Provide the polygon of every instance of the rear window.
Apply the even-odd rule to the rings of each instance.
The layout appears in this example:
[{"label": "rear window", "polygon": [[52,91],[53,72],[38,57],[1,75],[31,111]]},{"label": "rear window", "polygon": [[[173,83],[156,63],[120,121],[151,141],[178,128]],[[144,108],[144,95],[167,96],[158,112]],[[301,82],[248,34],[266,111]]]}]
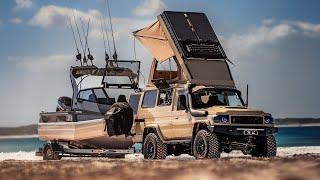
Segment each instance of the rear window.
[{"label": "rear window", "polygon": [[133,110],[134,114],[138,113],[137,112],[140,99],[141,95],[139,94],[134,94],[136,95],[131,95],[129,101],[129,103],[131,107]]},{"label": "rear window", "polygon": [[157,90],[154,90],[150,91],[146,91],[144,94],[144,96],[142,106],[144,108],[151,108],[155,107],[157,95]]}]

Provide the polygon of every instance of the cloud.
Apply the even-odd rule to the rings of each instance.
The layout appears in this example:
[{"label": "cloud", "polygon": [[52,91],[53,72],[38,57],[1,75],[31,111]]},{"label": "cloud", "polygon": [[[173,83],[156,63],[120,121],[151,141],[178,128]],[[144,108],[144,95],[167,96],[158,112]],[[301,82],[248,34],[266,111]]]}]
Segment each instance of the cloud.
[{"label": "cloud", "polygon": [[295,21],[292,21],[287,23],[291,24],[297,28],[299,28],[304,34],[312,36],[317,35],[319,35],[320,33],[320,24],[314,24],[307,22],[299,21],[293,22]]},{"label": "cloud", "polygon": [[12,24],[21,24],[22,22],[23,21],[19,18],[13,18],[8,21]]},{"label": "cloud", "polygon": [[135,8],[133,12],[135,15],[142,16],[157,15],[161,13],[166,7],[165,3],[161,0],[144,0],[144,2],[140,5]]},{"label": "cloud", "polygon": [[[319,107],[320,102],[314,99],[313,94],[317,94],[317,91],[320,87],[317,83],[320,72],[317,70],[320,65],[319,59],[320,53],[317,49],[320,44],[320,24],[303,21],[289,21],[287,20],[279,21],[271,19],[261,21],[261,24],[249,28],[243,32],[239,32],[226,36],[220,38],[223,46],[228,56],[237,66],[230,66],[238,89],[245,90],[245,84],[250,84],[250,106],[255,108],[262,109],[271,113],[276,117],[319,117],[319,110],[315,107]],[[296,86],[302,87],[310,87],[302,90]]]},{"label": "cloud", "polygon": [[50,69],[62,69],[71,65],[74,61],[74,55],[70,54],[51,54],[53,55],[39,56],[10,56],[8,57],[8,61],[13,62],[19,66],[20,67],[22,67],[27,70],[35,72],[41,72],[46,71]]},{"label": "cloud", "polygon": [[[82,32],[80,20],[86,24],[90,18],[90,27],[89,38],[98,39],[102,39],[101,24],[102,16],[103,16],[101,12],[95,9],[91,9],[87,11],[82,11],[65,7],[56,6],[52,5],[42,7],[29,21],[28,24],[34,26],[45,28],[59,27],[61,28],[68,27],[69,22],[70,18],[73,24],[74,28],[76,28],[73,16],[77,19],[77,23],[80,30],[82,34]],[[154,20],[152,19],[125,18],[112,17],[112,21],[113,25],[115,38],[119,39],[124,37],[127,38],[131,33],[133,31],[149,24]],[[109,37],[111,37],[109,25],[109,21],[107,19],[106,22],[108,29]]]},{"label": "cloud", "polygon": [[282,38],[286,37],[293,34],[302,34],[310,36],[320,36],[320,24],[313,24],[308,22],[296,21],[282,21],[277,23],[274,19],[267,19],[262,21],[260,26],[256,27],[249,28],[246,32],[233,34],[228,37],[221,37],[222,43],[231,54],[232,58],[241,56],[246,54],[258,45],[265,44],[270,44],[275,42]]},{"label": "cloud", "polygon": [[101,16],[100,12],[96,10],[89,10],[86,12],[80,11],[78,10],[65,7],[56,6],[52,5],[47,5],[49,6],[44,6],[40,8],[38,12],[29,20],[29,24],[35,26],[44,27],[42,28],[55,27],[67,27],[68,25],[69,18],[73,20],[73,14],[77,19],[81,19],[84,21],[88,21],[86,20],[91,19],[91,21],[95,22],[99,21],[99,16]]},{"label": "cloud", "polygon": [[272,25],[273,24],[275,20],[272,18],[268,19],[266,19],[262,20],[262,24],[268,26],[268,25]]},{"label": "cloud", "polygon": [[12,9],[16,10],[27,9],[33,6],[31,5],[33,4],[31,0],[15,0],[16,6]]}]

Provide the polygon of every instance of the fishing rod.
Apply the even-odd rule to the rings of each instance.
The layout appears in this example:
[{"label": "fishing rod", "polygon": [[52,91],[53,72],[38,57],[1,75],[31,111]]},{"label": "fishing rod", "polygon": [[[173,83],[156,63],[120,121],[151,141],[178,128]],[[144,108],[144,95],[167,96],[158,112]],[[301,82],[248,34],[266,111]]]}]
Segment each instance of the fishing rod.
[{"label": "fishing rod", "polygon": [[110,27],[112,35],[113,44],[114,52],[113,56],[112,56],[114,60],[117,60],[118,57],[117,56],[116,48],[115,44],[114,35],[112,22],[111,18],[111,14],[109,2],[108,0],[105,0],[108,11],[109,19]]},{"label": "fishing rod", "polygon": [[78,44],[76,40],[75,34],[72,24],[70,16],[68,16],[68,19],[69,25],[71,29],[73,35],[73,39],[77,50],[78,55],[77,53],[76,57],[76,61],[80,61],[81,66],[82,66],[81,55],[81,53],[79,51]]},{"label": "fishing rod", "polygon": [[[107,62],[109,59],[109,55],[108,55],[106,46],[105,33],[103,26],[103,20],[102,15],[100,19],[101,31],[103,36],[103,40],[105,55],[105,61]],[[110,46],[109,49],[110,51]]]},{"label": "fishing rod", "polygon": [[81,64],[82,66],[85,62],[86,64],[86,56],[85,49],[83,45],[82,39],[80,33],[77,21],[75,17],[75,11],[72,4],[72,1],[70,0],[70,2],[72,10],[73,19],[75,23],[76,28],[80,43],[83,53],[83,62]]},{"label": "fishing rod", "polygon": [[[86,36],[86,34],[85,29],[83,24],[84,24],[82,20],[82,18],[80,18],[81,27],[83,35],[85,39],[84,53],[86,53],[87,49]],[[83,59],[84,63],[86,63],[86,65],[88,65],[87,60],[86,54]]]},{"label": "fishing rod", "polygon": [[85,47],[88,51],[88,53],[87,58],[91,61],[91,65],[93,65],[93,59],[94,59],[90,51],[89,45],[88,42],[88,38],[90,26],[90,23],[91,19],[89,18],[87,25],[87,30],[85,35],[83,24],[83,21],[81,20],[83,32],[85,37]]}]

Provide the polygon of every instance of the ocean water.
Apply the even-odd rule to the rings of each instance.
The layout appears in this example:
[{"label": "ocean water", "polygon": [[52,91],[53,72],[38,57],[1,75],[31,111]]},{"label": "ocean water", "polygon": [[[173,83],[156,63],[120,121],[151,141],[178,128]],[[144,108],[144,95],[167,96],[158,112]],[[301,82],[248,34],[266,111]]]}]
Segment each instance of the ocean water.
[{"label": "ocean water", "polygon": [[[315,126],[313,127],[283,127],[279,128],[279,132],[276,134],[276,138],[278,147],[296,147],[301,146],[299,147],[312,146],[320,146],[320,126]],[[34,151],[43,145],[45,142],[40,141],[37,137],[22,137],[20,138],[16,138],[0,139],[0,153],[17,152],[29,152]]]}]

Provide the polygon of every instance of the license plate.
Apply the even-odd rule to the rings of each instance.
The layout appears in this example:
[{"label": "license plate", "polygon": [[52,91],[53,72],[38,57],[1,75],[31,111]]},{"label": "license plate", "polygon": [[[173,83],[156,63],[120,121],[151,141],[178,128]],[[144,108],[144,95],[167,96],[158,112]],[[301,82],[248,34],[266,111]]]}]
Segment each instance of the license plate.
[{"label": "license plate", "polygon": [[264,131],[264,129],[256,129],[242,128],[237,128],[238,131],[242,131],[243,135],[258,135],[259,133],[259,131]]},{"label": "license plate", "polygon": [[245,135],[258,135],[258,131],[256,130],[244,130],[243,133]]}]

